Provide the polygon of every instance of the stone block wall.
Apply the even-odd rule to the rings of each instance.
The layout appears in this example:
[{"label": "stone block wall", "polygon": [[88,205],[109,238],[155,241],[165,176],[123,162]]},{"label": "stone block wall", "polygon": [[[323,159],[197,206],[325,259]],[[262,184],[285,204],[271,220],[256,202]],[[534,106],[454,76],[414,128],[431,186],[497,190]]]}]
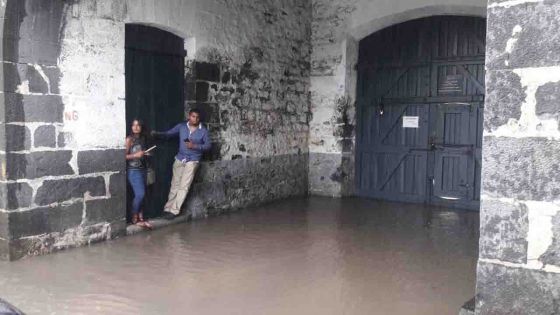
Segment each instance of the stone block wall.
[{"label": "stone block wall", "polygon": [[13,259],[112,238],[123,233],[125,226],[125,201],[126,183],[124,170],[125,102],[124,41],[126,23],[142,23],[172,32],[184,38],[187,51],[185,87],[186,97],[185,109],[200,107],[211,133],[214,147],[205,158],[185,208],[197,218],[268,201],[307,193],[310,47],[311,6],[309,1],[289,0],[285,1],[157,0],[10,0],[0,2],[3,26],[2,85],[0,120],[0,258]]},{"label": "stone block wall", "polygon": [[560,103],[560,51],[557,46],[560,27],[560,3],[553,1],[491,1],[488,6],[487,67],[485,115],[482,172],[482,195],[480,247],[477,281],[477,314],[560,314],[560,183],[558,179],[560,163],[560,132],[559,125]]},{"label": "stone block wall", "polygon": [[3,19],[2,48],[2,73],[0,125],[0,158],[2,169],[0,176],[0,254],[2,259],[15,259],[25,255],[46,253],[53,249],[86,244],[118,235],[124,231],[125,224],[124,217],[125,197],[122,149],[90,146],[83,149],[69,146],[64,128],[66,119],[78,119],[64,106],[70,99],[61,92],[62,69],[59,59],[63,46],[60,30],[64,28],[65,18],[71,7],[61,1],[28,0],[24,1],[3,1],[1,7]]}]

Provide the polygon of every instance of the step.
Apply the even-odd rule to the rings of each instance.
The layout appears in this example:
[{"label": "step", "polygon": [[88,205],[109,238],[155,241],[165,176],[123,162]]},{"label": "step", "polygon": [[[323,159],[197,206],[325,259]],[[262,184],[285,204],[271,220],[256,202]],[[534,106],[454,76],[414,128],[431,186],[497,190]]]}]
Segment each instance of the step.
[{"label": "step", "polygon": [[473,298],[464,304],[461,309],[459,315],[474,315],[475,313],[475,299],[473,296]]},{"label": "step", "polygon": [[19,310],[15,307],[4,300],[2,299],[0,299],[0,314],[5,315],[23,315],[24,313]]}]

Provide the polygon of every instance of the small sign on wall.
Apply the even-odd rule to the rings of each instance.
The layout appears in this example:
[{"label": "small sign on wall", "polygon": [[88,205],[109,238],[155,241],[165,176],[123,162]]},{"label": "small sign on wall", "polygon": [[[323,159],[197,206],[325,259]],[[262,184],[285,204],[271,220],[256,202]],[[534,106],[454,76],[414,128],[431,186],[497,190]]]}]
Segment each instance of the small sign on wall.
[{"label": "small sign on wall", "polygon": [[419,128],[419,116],[403,116],[403,128]]}]

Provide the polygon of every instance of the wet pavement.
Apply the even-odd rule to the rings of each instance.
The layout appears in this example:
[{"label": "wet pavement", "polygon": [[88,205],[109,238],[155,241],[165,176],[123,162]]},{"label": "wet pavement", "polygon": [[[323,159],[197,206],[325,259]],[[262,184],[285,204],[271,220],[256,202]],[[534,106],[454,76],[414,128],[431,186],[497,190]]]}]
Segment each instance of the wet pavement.
[{"label": "wet pavement", "polygon": [[478,214],[473,212],[358,199],[313,198],[280,202],[210,219],[181,224],[96,245],[10,263],[0,263],[0,296],[28,314],[345,314],[437,315],[457,314],[462,304],[474,296],[476,262],[478,242]]}]

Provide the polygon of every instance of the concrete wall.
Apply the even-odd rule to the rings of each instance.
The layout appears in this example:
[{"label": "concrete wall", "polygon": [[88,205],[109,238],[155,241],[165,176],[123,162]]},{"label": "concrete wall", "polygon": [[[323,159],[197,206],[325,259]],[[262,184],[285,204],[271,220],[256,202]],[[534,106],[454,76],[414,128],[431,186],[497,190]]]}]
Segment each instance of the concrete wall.
[{"label": "concrete wall", "polygon": [[527,0],[523,1],[501,1],[493,0],[488,3],[487,70],[486,86],[487,92],[484,128],[480,254],[477,279],[477,314],[560,314],[560,132],[559,128],[560,100],[560,3],[556,1]]},{"label": "concrete wall", "polygon": [[404,0],[400,1],[382,0],[313,0],[313,12],[311,72],[311,109],[313,117],[310,122],[309,155],[310,163],[309,179],[310,193],[322,195],[335,196],[352,195],[354,190],[355,111],[355,99],[357,76],[355,69],[357,62],[359,40],[386,27],[413,19],[436,15],[453,15],[486,16],[486,0]]},{"label": "concrete wall", "polygon": [[311,3],[299,0],[228,1],[214,0],[9,0],[0,2],[3,27],[1,133],[0,139],[2,167],[0,182],[0,258],[12,259],[111,238],[123,233],[125,226],[125,183],[124,168],[125,106],[124,35],[126,23],[140,23],[162,28],[185,38],[189,55],[186,62],[186,108],[195,106],[203,108],[215,147],[201,168],[186,206],[195,218],[285,197],[307,193]]}]

